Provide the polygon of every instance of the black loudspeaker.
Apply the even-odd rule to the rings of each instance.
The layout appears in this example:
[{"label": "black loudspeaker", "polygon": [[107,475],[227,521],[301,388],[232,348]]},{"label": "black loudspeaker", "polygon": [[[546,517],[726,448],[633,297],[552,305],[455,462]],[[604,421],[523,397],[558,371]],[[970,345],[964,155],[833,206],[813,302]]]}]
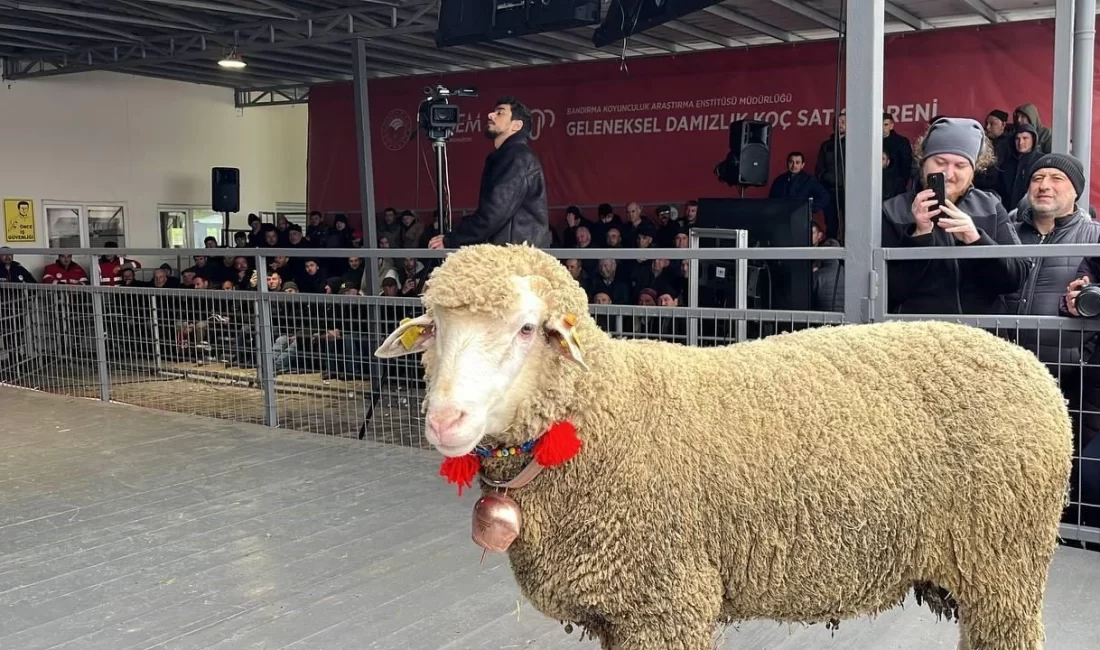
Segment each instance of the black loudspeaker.
[{"label": "black loudspeaker", "polygon": [[212,209],[217,212],[238,212],[240,208],[239,168],[215,167],[212,170]]},{"label": "black loudspeaker", "polygon": [[769,180],[770,158],[770,144],[771,126],[768,122],[753,120],[740,120],[730,124],[729,141],[730,153],[735,162],[733,171],[736,181],[731,185],[754,186],[766,186]]}]

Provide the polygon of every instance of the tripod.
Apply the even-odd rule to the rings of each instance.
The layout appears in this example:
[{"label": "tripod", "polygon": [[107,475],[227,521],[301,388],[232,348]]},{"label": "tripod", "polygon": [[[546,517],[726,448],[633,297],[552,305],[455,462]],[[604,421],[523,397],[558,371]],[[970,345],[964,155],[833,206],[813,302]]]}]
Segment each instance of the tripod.
[{"label": "tripod", "polygon": [[[449,173],[448,167],[445,163],[446,159],[446,138],[432,138],[432,146],[435,158],[437,212],[439,216],[439,234],[447,234],[451,228],[451,222],[449,206],[449,176],[447,181],[444,180],[444,175]],[[446,200],[444,193],[446,187],[447,195]]]}]

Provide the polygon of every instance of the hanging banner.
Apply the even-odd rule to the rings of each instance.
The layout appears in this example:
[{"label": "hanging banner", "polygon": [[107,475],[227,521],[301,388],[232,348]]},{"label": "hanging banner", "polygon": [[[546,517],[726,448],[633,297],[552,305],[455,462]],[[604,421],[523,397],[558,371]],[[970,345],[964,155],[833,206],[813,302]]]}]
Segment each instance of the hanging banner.
[{"label": "hanging banner", "polygon": [[[833,132],[837,107],[844,102],[843,78],[838,90],[837,70],[844,67],[835,42],[809,43],[658,57],[410,78],[370,80],[369,96],[376,211],[388,206],[431,212],[436,206],[434,151],[417,123],[417,108],[428,86],[477,87],[479,97],[452,100],[462,108],[461,126],[447,145],[452,206],[456,209],[476,206],[481,170],[493,144],[483,135],[487,114],[500,96],[512,95],[532,109],[531,144],[543,163],[551,205],[613,203],[620,211],[624,202],[681,202],[691,198],[735,195],[739,191],[718,180],[713,170],[729,151],[729,123],[742,119],[764,120],[773,125],[769,182],[784,171],[787,153],[801,151],[811,173],[817,162],[819,146]],[[914,140],[935,115],[969,116],[983,122],[989,111],[999,109],[1010,113],[1023,103],[1034,103],[1049,127],[1052,93],[1053,21],[1037,21],[886,36],[884,108],[896,117],[896,131]],[[313,88],[310,98],[308,207],[324,211],[360,211],[354,104],[350,83]],[[746,196],[766,196],[767,187],[747,189]]]},{"label": "hanging banner", "polygon": [[4,229],[4,240],[9,243],[32,243],[36,241],[36,224],[33,199],[24,199],[20,198],[14,199],[4,198],[3,203]]}]

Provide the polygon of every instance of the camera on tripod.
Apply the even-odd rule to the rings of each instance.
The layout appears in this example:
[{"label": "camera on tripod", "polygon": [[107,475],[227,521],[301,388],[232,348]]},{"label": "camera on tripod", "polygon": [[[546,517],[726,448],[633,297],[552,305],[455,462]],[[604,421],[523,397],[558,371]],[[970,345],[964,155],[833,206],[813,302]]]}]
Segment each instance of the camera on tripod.
[{"label": "camera on tripod", "polygon": [[477,97],[477,88],[462,88],[451,90],[442,85],[438,85],[434,88],[430,87],[425,88],[426,99],[421,102],[418,110],[419,124],[432,141],[444,141],[453,136],[459,124],[460,118],[459,107],[449,101],[449,97]]}]

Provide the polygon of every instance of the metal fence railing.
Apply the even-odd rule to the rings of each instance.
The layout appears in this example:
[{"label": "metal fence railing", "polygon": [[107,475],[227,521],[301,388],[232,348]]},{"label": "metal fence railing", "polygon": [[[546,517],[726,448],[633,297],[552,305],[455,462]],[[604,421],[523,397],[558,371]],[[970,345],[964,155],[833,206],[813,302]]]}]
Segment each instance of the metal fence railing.
[{"label": "metal fence railing", "polygon": [[[418,358],[375,359],[373,352],[403,318],[416,316],[422,311],[414,289],[410,295],[362,295],[346,283],[303,285],[296,293],[268,283],[269,261],[308,256],[324,267],[329,260],[359,256],[378,265],[380,249],[326,250],[249,249],[253,273],[240,276],[226,285],[232,289],[99,286],[94,266],[90,287],[0,283],[0,384],[336,436],[349,436],[426,449],[422,409],[423,375]],[[697,346],[723,345],[816,326],[832,326],[854,321],[836,308],[778,309],[763,297],[772,271],[762,271],[773,261],[776,268],[798,261],[831,260],[839,280],[850,251],[841,248],[743,248],[744,237],[730,236],[735,247],[697,248],[698,238],[692,238],[692,249],[576,249],[550,251],[565,261],[575,259],[594,274],[598,259],[638,267],[654,259],[669,259],[668,269],[680,269],[671,304],[641,300],[644,304],[590,304],[590,313],[613,336],[667,340]],[[887,282],[892,263],[899,259],[1100,256],[1100,245],[876,249],[870,265],[873,291],[867,300],[869,320],[946,319],[989,330],[1036,352],[1062,386],[1075,422],[1076,438],[1070,507],[1064,517],[1063,538],[1100,544],[1100,321],[1047,315],[887,314]],[[384,251],[387,260],[415,258],[425,267],[419,272],[422,278],[447,251],[392,249]],[[714,264],[733,274],[716,290]],[[128,257],[153,256],[162,251],[117,250]],[[101,254],[101,250],[72,251],[74,259]],[[760,273],[769,276],[759,286],[749,284]],[[206,251],[173,251],[174,255],[197,255]]]}]

